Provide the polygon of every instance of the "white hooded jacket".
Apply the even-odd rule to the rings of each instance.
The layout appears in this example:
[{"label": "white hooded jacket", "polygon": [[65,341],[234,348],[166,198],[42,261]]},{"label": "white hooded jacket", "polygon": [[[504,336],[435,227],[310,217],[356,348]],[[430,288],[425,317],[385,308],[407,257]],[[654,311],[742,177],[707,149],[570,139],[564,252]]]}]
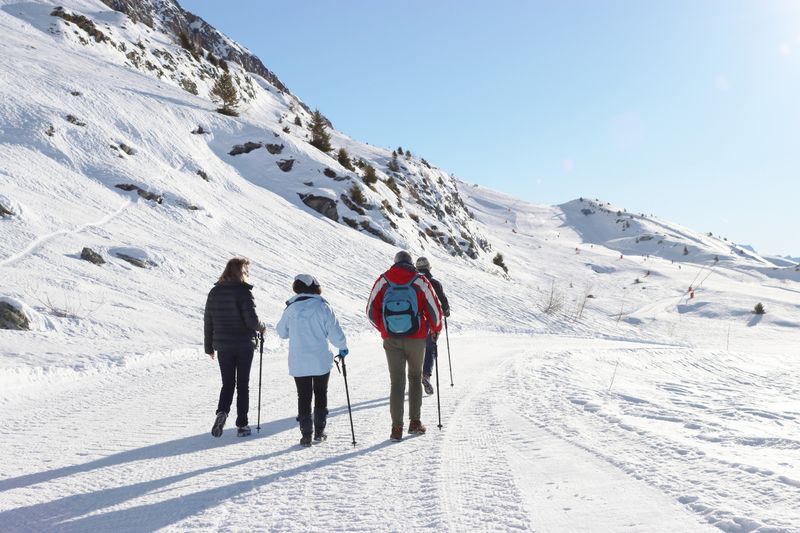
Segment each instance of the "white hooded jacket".
[{"label": "white hooded jacket", "polygon": [[331,371],[333,364],[333,354],[329,348],[328,341],[340,351],[347,349],[347,341],[338,320],[326,300],[319,295],[309,294],[298,294],[289,300],[281,318],[276,327],[279,337],[289,340],[289,355],[288,360],[289,374],[295,377],[323,375]]}]

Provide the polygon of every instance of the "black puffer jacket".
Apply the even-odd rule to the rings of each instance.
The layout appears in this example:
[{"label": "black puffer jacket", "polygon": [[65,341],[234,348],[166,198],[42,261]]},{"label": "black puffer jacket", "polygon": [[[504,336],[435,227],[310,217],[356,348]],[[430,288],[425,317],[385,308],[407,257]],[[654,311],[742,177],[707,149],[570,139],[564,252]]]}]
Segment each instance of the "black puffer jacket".
[{"label": "black puffer jacket", "polygon": [[450,309],[449,302],[444,292],[442,285],[438,280],[434,278],[429,270],[419,270],[420,274],[426,277],[433,287],[441,306],[444,316],[449,318],[450,314]]},{"label": "black puffer jacket", "polygon": [[254,286],[241,282],[217,282],[210,292],[206,302],[204,318],[204,347],[207,354],[215,350],[222,351],[255,347],[256,332],[263,327],[256,313],[254,299],[251,291]]}]

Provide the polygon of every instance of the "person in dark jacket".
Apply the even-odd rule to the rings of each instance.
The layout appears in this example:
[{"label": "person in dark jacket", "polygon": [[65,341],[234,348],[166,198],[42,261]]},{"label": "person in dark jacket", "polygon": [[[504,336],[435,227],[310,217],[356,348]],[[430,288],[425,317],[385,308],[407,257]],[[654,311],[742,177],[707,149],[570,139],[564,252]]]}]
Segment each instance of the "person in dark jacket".
[{"label": "person in dark jacket", "polygon": [[[426,341],[426,348],[423,368],[422,385],[427,395],[433,394],[434,390],[430,380],[433,368],[434,360],[438,359],[438,349],[437,345],[438,335],[428,334]],[[431,268],[429,260],[424,257],[419,257],[416,262],[416,267],[419,273],[425,277],[433,287],[441,306],[443,314],[445,318],[450,316],[450,306],[440,281],[434,278],[430,272]]]},{"label": "person in dark jacket", "polygon": [[220,437],[233,400],[234,389],[237,393],[237,416],[236,423],[238,436],[248,436],[251,432],[248,423],[249,397],[249,375],[257,340],[257,333],[264,333],[265,327],[256,314],[254,298],[251,291],[253,286],[249,284],[249,259],[237,257],[229,260],[218,281],[208,294],[204,316],[204,351],[213,361],[216,351],[221,373],[222,383],[215,421],[212,427],[212,436]]}]

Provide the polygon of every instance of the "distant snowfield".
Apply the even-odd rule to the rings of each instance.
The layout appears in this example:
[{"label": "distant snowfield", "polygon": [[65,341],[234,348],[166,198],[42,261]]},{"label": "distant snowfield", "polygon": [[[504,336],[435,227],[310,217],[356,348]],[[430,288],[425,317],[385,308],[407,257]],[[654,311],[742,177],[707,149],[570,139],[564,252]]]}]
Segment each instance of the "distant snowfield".
[{"label": "distant snowfield", "polygon": [[[436,397],[426,397],[422,412],[429,434],[389,444],[388,374],[382,349],[363,312],[372,281],[387,267],[397,248],[298,206],[293,187],[334,162],[299,139],[286,144],[300,162],[290,180],[264,154],[236,160],[225,149],[268,133],[288,102],[263,95],[249,104],[240,120],[220,116],[208,101],[117,63],[119,57],[45,33],[52,5],[0,1],[0,71],[15,83],[0,84],[0,202],[16,214],[0,219],[0,299],[20,307],[31,321],[31,332],[0,331],[0,531],[216,530],[331,531],[478,530],[795,532],[800,526],[800,275],[790,261],[774,262],[724,241],[650,216],[618,214],[618,209],[592,199],[555,206],[533,205],[481,187],[459,183],[460,194],[475,217],[470,229],[487,236],[494,249],[475,260],[447,255],[441,247],[409,238],[414,256],[427,254],[454,308],[449,325],[455,386],[450,387],[444,338],[439,347],[443,429],[437,429]],[[247,439],[209,436],[219,385],[218,366],[201,353],[202,310],[207,292],[232,254],[250,256],[258,313],[271,325],[280,317],[294,275],[304,271],[318,276],[352,343],[348,364],[357,446],[351,446],[342,379],[332,376],[330,439],[310,450],[297,446],[295,389],[286,369],[286,346],[269,329],[265,351],[261,433]],[[333,139],[369,161],[384,161],[388,151],[362,144],[336,132]],[[130,182],[165,195],[161,205],[113,187]],[[85,245],[104,256],[101,267],[79,259]],[[94,0],[65,2],[95,15],[105,8]],[[255,426],[257,376],[251,379],[251,425]],[[504,254],[508,275],[490,262],[496,252]],[[134,156],[109,147],[122,142],[136,147]],[[85,128],[64,121],[69,112],[88,123]],[[133,266],[123,255],[150,262],[148,268]],[[750,312],[758,301],[768,310],[764,316]],[[200,124],[212,131],[207,135],[189,134]],[[408,219],[396,232],[416,232]],[[208,183],[195,174],[200,167],[212,177]]]}]

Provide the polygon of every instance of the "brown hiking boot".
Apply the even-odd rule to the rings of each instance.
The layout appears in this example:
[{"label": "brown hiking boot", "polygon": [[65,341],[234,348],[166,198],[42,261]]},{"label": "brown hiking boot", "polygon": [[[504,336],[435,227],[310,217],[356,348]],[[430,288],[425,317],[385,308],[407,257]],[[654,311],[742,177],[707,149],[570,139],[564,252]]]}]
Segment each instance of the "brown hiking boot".
[{"label": "brown hiking boot", "polygon": [[392,426],[391,434],[390,436],[390,440],[394,441],[398,441],[398,442],[402,440],[403,427],[401,426]]},{"label": "brown hiking boot", "polygon": [[420,420],[412,420],[409,425],[408,432],[410,434],[425,434],[426,430],[425,426],[421,422]]}]

